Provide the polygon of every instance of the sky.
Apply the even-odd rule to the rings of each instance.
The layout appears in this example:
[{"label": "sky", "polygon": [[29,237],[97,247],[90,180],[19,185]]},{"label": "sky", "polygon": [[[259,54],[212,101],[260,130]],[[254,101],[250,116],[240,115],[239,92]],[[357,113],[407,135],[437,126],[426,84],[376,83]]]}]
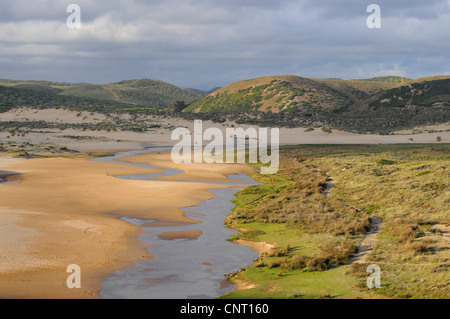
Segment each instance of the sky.
[{"label": "sky", "polygon": [[[0,78],[23,80],[39,80],[98,83],[110,83],[130,79],[148,78],[161,80],[180,86],[207,90],[237,81],[268,75],[288,74],[308,77],[349,79],[393,75],[415,78],[433,75],[450,75],[450,0],[179,0],[1,0],[0,5]],[[369,28],[366,22],[373,12],[366,12],[369,4],[377,4],[380,9],[380,28]],[[68,28],[67,19],[73,12],[66,9],[72,3],[80,7],[80,28]]]}]

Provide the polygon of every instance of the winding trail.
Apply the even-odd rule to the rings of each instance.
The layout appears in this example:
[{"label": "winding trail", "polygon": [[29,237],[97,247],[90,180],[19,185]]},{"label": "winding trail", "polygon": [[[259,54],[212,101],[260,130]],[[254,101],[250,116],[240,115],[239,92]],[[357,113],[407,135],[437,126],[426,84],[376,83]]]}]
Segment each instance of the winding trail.
[{"label": "winding trail", "polygon": [[[360,264],[365,263],[373,248],[376,241],[377,235],[381,232],[382,228],[382,220],[379,218],[372,215],[369,219],[371,224],[369,231],[364,234],[364,237],[360,243],[355,254],[349,259],[348,264]],[[334,187],[335,179],[329,177],[325,188],[321,195],[330,196],[331,189]],[[344,201],[339,200],[342,204],[358,212],[362,212],[362,210]]]}]

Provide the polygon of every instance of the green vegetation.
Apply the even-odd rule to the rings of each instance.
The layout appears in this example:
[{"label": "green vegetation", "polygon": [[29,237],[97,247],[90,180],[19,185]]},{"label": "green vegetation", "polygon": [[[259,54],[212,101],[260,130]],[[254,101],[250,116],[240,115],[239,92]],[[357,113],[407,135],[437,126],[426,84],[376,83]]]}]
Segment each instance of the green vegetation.
[{"label": "green vegetation", "polygon": [[[450,157],[450,144],[409,148],[393,147],[383,152],[382,157],[378,154],[351,155],[343,157],[323,157],[312,160],[313,163],[334,177],[337,181],[332,192],[336,197],[359,207],[383,219],[383,231],[379,236],[369,261],[378,264],[382,267],[383,273],[384,288],[376,291],[385,296],[403,298],[448,298],[449,284],[448,268],[450,244],[447,237],[443,237],[439,230],[441,225],[450,225],[450,212],[448,208],[450,203],[448,164]],[[356,267],[349,271],[363,277],[363,270]],[[387,159],[390,165],[383,165]]]},{"label": "green vegetation", "polygon": [[116,111],[119,109],[126,109],[132,106],[122,103],[108,101],[104,101],[87,98],[82,98],[69,96],[65,96],[48,92],[39,91],[27,89],[19,89],[2,86],[0,86],[0,113],[5,112],[13,108],[25,107],[46,109],[44,108],[59,108],[64,107],[69,109],[82,111],[86,110],[91,111],[105,112],[110,111]]},{"label": "green vegetation", "polygon": [[[68,83],[58,83],[42,81],[24,81],[0,80],[0,112],[4,112],[13,107],[25,106],[32,107],[57,107],[62,106],[80,110],[93,110],[97,111],[126,110],[132,112],[138,109],[156,109],[165,110],[172,101],[182,101],[186,103],[190,103],[207,95],[201,91],[188,89],[182,89],[166,82],[147,79],[131,80],[108,84]],[[6,90],[8,88],[21,90],[18,92],[11,90]]]},{"label": "green vegetation", "polygon": [[414,83],[390,90],[378,96],[376,100],[372,101],[369,105],[374,108],[383,107],[404,107],[408,105],[431,107],[434,103],[450,105],[450,79],[443,79],[445,80],[425,81],[427,82]]},{"label": "green vegetation", "polygon": [[393,131],[417,126],[444,123],[450,121],[450,79],[443,77],[433,77],[420,80],[413,80],[396,77],[384,77],[362,80],[312,79],[293,76],[269,76],[243,81],[235,82],[190,105],[184,112],[196,112],[195,116],[201,116],[215,120],[223,117],[234,118],[242,123],[253,124],[285,126],[321,126],[325,124],[335,128],[359,132],[369,132],[387,134]]},{"label": "green vegetation", "polygon": [[359,98],[367,96],[362,92],[356,92],[356,90],[350,87],[342,87],[338,89],[325,83],[311,79],[293,76],[271,76],[255,79],[237,82],[218,90],[206,97],[192,104],[186,111],[207,112],[225,110],[253,110],[266,111],[272,108],[276,113],[281,112],[293,113],[303,110],[310,112],[315,112],[322,108],[339,107],[347,105],[353,102],[357,96]]},{"label": "green vegetation", "polygon": [[0,156],[4,155],[22,158],[30,158],[36,156],[40,156],[43,154],[49,155],[50,154],[56,154],[58,155],[70,153],[77,154],[78,152],[74,150],[69,149],[65,147],[54,145],[46,143],[35,144],[27,142],[24,142],[20,144],[10,141],[8,142],[0,142]]},{"label": "green vegetation", "polygon": [[169,111],[176,113],[180,112],[186,108],[187,106],[185,102],[181,101],[174,101],[176,102],[172,102],[169,106]]},{"label": "green vegetation", "polygon": [[[223,298],[418,298],[448,298],[449,280],[448,272],[450,245],[447,237],[443,236],[442,227],[450,225],[448,164],[450,157],[450,144],[416,145],[344,145],[299,146],[283,149],[281,156],[281,166],[279,172],[274,176],[252,175],[261,184],[249,187],[237,193],[235,210],[226,219],[226,225],[244,231],[230,238],[269,242],[277,246],[261,256],[252,265],[228,276],[231,279],[257,284],[254,288],[236,291],[229,294]],[[369,227],[369,216],[376,216],[382,220],[382,231],[378,235],[373,249],[364,262],[347,264]],[[382,271],[382,288],[371,290],[366,286],[368,264],[379,264]],[[322,195],[329,175],[336,180],[329,196]]]},{"label": "green vegetation", "polygon": [[65,123],[41,121],[27,121],[23,122],[15,121],[0,121],[0,131],[8,131],[11,136],[24,136],[33,130],[52,129],[64,130],[69,129],[74,129],[84,131],[90,130],[91,131],[108,131],[108,132],[121,130],[141,133],[150,131],[161,127],[161,125],[153,121],[143,120],[136,118],[129,120],[125,120],[117,117],[112,120],[107,121],[83,123]]},{"label": "green vegetation", "polygon": [[0,113],[15,108],[25,107],[34,108],[64,108],[80,111],[94,111],[108,115],[114,112],[136,115],[140,114],[164,116],[170,112],[175,116],[190,120],[194,119],[211,120],[215,122],[222,123],[228,120],[243,124],[266,126],[302,127],[318,127],[327,126],[331,129],[341,129],[354,132],[388,134],[394,131],[425,125],[441,124],[450,121],[450,78],[442,76],[412,80],[394,77],[384,77],[362,80],[316,79],[285,75],[283,76],[270,76],[233,83],[206,96],[206,92],[190,89],[182,89],[164,82],[147,79],[123,81],[116,83],[98,85],[82,83],[76,84],[39,81],[24,81],[0,80]]},{"label": "green vegetation", "polygon": [[386,76],[382,77],[376,77],[368,79],[363,79],[353,80],[356,81],[363,81],[380,82],[399,83],[403,83],[412,82],[413,80],[408,78],[396,76]]},{"label": "green vegetation", "polygon": [[182,101],[188,104],[205,96],[203,92],[187,89],[182,89],[166,82],[148,79],[142,79],[140,80],[135,80],[123,81],[113,84],[103,85],[104,88],[111,91],[113,96],[114,100],[132,104],[155,108],[164,109],[168,107],[171,102],[176,101]]}]

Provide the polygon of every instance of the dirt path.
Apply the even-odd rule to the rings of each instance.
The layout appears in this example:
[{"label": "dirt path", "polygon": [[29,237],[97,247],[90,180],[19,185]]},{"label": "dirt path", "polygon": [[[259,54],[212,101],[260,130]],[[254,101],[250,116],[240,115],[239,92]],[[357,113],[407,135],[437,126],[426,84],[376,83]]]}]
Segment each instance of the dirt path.
[{"label": "dirt path", "polygon": [[350,257],[348,264],[359,263],[365,263],[367,258],[370,254],[376,241],[376,237],[382,228],[382,222],[380,218],[374,217],[370,217],[371,226],[369,231],[365,235],[359,246],[357,247],[357,251],[351,259]]},{"label": "dirt path", "polygon": [[[348,264],[359,263],[365,263],[367,258],[370,254],[376,241],[377,234],[382,230],[382,220],[377,217],[373,216],[369,218],[371,225],[369,231],[364,234],[364,237],[360,244],[357,248],[357,252],[349,260]],[[322,193],[325,196],[329,196],[332,188],[334,187],[335,179],[330,177],[327,181],[326,187]],[[362,210],[341,200],[338,200],[343,204],[348,207],[360,213]]]}]

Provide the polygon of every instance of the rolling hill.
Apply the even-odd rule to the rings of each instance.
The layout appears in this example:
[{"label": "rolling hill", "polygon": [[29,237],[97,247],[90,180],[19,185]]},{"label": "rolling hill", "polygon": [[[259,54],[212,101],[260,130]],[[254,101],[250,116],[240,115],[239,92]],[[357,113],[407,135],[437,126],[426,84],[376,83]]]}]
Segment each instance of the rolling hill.
[{"label": "rolling hill", "polygon": [[355,80],[304,78],[290,75],[264,77],[236,82],[208,93],[193,89],[182,89],[168,83],[148,79],[130,80],[107,84],[93,84],[81,83],[77,84],[40,81],[26,81],[0,80],[0,113],[19,107],[44,108],[66,108],[81,111],[94,111],[104,113],[121,111],[130,113],[141,112],[150,112],[168,109],[168,105],[175,101],[183,101],[190,105],[181,113],[177,115],[186,119],[202,119],[223,122],[228,120],[240,123],[268,126],[287,126],[291,127],[306,126],[320,127],[324,125],[357,132],[374,132],[385,134],[401,129],[450,122],[450,76],[443,76],[414,79],[395,77],[383,77]]},{"label": "rolling hill", "polygon": [[197,112],[202,112],[232,110],[252,110],[275,113],[304,111],[308,112],[339,108],[350,105],[373,94],[394,88],[414,80],[396,77],[386,77],[361,80],[321,79],[309,78],[287,75],[282,76],[270,76],[236,82],[229,85],[210,94],[206,97],[192,104],[186,111]]},{"label": "rolling hill", "polygon": [[5,112],[11,109],[23,107],[43,109],[48,108],[66,108],[74,110],[83,111],[82,110],[103,112],[108,111],[115,111],[134,108],[133,105],[118,102],[82,97],[67,96],[41,89],[39,85],[32,88],[31,90],[27,85],[27,89],[23,89],[12,87],[0,86],[0,113]]},{"label": "rolling hill", "polygon": [[79,83],[75,84],[67,83],[59,83],[43,81],[26,81],[0,80],[0,86],[5,86],[18,89],[23,89],[43,93],[50,93],[65,96],[83,98],[133,105],[136,107],[163,109],[167,108],[170,103],[176,101],[183,101],[186,103],[190,103],[203,97],[208,94],[201,91],[189,89],[183,89],[171,84],[162,81],[147,79],[142,79],[138,80],[130,80],[107,84],[97,84]]},{"label": "rolling hill", "polygon": [[410,128],[416,126],[450,122],[450,76],[445,76],[411,79],[396,77],[380,77],[371,79],[353,80],[304,78],[296,76],[267,76],[233,83],[191,104],[185,111],[204,117],[222,121],[226,119],[246,123],[269,125],[302,126],[318,126],[327,124],[333,127],[360,132],[369,132],[388,133],[399,129]]}]

